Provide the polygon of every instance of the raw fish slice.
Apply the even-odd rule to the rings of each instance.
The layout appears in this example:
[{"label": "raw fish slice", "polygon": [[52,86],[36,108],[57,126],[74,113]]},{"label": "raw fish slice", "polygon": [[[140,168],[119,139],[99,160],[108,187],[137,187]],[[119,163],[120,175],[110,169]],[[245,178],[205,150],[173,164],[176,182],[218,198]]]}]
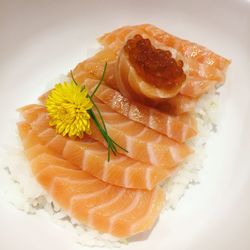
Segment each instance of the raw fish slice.
[{"label": "raw fish slice", "polygon": [[[23,142],[26,148],[33,146],[34,141],[40,144],[46,145],[47,150],[46,153],[50,150],[72,163],[76,166],[91,174],[99,179],[114,185],[130,188],[152,189],[160,182],[169,176],[174,169],[167,169],[160,167],[142,163],[131,159],[125,156],[119,155],[110,159],[109,163],[107,160],[107,149],[100,143],[92,140],[86,139],[75,141],[57,134],[53,128],[49,127],[48,122],[48,117],[44,110],[38,109],[36,104],[35,107],[29,106],[30,109],[24,108],[22,113],[27,122],[23,123],[28,127],[32,127],[32,129]],[[36,148],[32,147],[31,155],[36,155]],[[33,111],[36,115],[31,115]],[[25,116],[27,112],[29,116]],[[23,129],[26,126],[22,125]],[[40,113],[36,111],[40,110]]]},{"label": "raw fish slice", "polygon": [[105,48],[100,51],[93,56],[78,64],[74,70],[73,71],[74,77],[77,81],[78,83],[82,83],[85,79],[89,78],[94,79],[100,79],[102,75],[104,68],[105,61],[106,63],[107,61],[108,65],[106,72],[104,80],[114,87],[116,86],[116,85],[114,77],[114,69],[117,56],[114,50],[107,48]]},{"label": "raw fish slice", "polygon": [[182,60],[186,66],[185,71],[187,75],[187,79],[179,93],[193,97],[197,97],[206,92],[213,86],[218,83],[223,83],[225,78],[225,72],[230,62],[230,61],[218,55],[202,46],[196,44],[179,38],[167,33],[156,27],[149,24],[133,26],[126,26],[104,35],[98,40],[103,46],[111,48],[117,52],[121,50],[127,40],[137,34],[141,34],[145,38],[149,38],[154,45],[161,49],[170,50],[177,58]]},{"label": "raw fish slice", "polygon": [[[118,57],[116,66],[115,71],[115,75],[116,83],[117,87],[124,96],[133,100],[140,101],[142,103],[147,104],[152,106],[159,103],[166,102],[167,99],[175,97],[179,93],[182,86],[182,82],[178,81],[178,83],[172,84],[166,84],[159,86],[157,86],[146,80],[140,75],[130,61],[129,56],[126,52],[124,46],[120,52]],[[135,55],[138,57],[147,55],[147,53],[150,53],[148,47],[145,46],[142,50],[142,55]],[[153,72],[162,73],[162,68],[158,71],[154,68]],[[130,40],[134,42],[139,39],[134,38]],[[141,36],[140,41],[146,41]],[[141,70],[142,69],[146,68],[140,65],[140,66]],[[145,58],[143,62],[148,61]],[[129,47],[127,43],[125,47]],[[141,47],[141,45],[137,47]],[[151,63],[155,65],[155,63]],[[183,73],[185,78],[185,74]]]},{"label": "raw fish slice", "polygon": [[106,33],[97,40],[105,47],[108,47],[114,49],[112,50],[119,51],[123,47],[125,42],[136,34],[144,35],[153,39],[158,45],[163,47],[173,49],[177,53],[181,55],[177,57],[184,57],[188,60],[195,61],[191,63],[195,64],[195,62],[203,64],[210,67],[211,71],[217,69],[222,71],[226,70],[231,61],[223,57],[202,46],[192,42],[179,38],[168,33],[151,24],[144,24],[140,25],[130,26],[125,26],[108,33]]},{"label": "raw fish slice", "polygon": [[[147,163],[160,166],[167,167],[172,167],[183,161],[186,157],[192,153],[191,148],[184,144],[180,144],[157,132],[137,122],[135,122],[117,113],[111,109],[106,105],[102,103],[98,103],[98,107],[100,110],[105,121],[108,132],[112,139],[128,151],[127,155],[131,158],[137,160]],[[91,137],[103,143],[103,138],[98,129],[93,124]],[[125,151],[120,151],[123,153]]]},{"label": "raw fish slice", "polygon": [[[196,97],[202,94],[207,91],[210,87],[220,82],[224,82],[224,77],[220,71],[216,70],[209,69],[208,70],[209,66],[197,65],[192,61],[191,62],[185,58],[181,57],[177,52],[175,52],[176,56],[174,58],[176,61],[181,59],[184,63],[184,69],[186,76],[186,82],[177,84],[165,85],[159,87],[147,81],[140,76],[130,60],[128,55],[125,51],[125,47],[122,47],[119,53],[116,66],[115,75],[116,83],[117,87],[123,95],[134,100],[139,100],[144,103],[148,104],[152,103],[153,105],[164,102],[167,99],[175,96],[179,93],[192,97]],[[154,47],[163,51],[169,50],[169,48],[165,48],[165,49],[160,46],[154,46],[153,41],[152,43]],[[145,55],[146,48],[144,48],[143,52]],[[196,66],[197,70],[193,70]],[[158,73],[161,72],[160,68]]]},{"label": "raw fish slice", "polygon": [[[146,127],[139,123],[133,121],[117,113],[104,104],[96,101],[105,121],[108,132],[111,138],[128,151],[128,154],[121,150],[121,153],[125,154],[131,158],[145,163],[147,164],[160,166],[166,168],[172,168],[182,161],[192,153],[192,149],[184,144],[179,144],[165,136],[156,132],[153,130]],[[91,127],[92,133],[90,136],[96,140],[106,145],[102,135],[91,120]],[[66,142],[66,138],[57,136],[53,141],[58,150],[62,151]],[[45,115],[48,119],[46,110],[44,107],[44,111],[38,120],[40,119],[44,120]],[[43,129],[47,127],[47,123],[41,123],[40,125]],[[24,112],[23,114],[24,118],[26,118]]]},{"label": "raw fish slice", "polygon": [[160,29],[153,25],[147,24],[141,26],[143,30],[145,30],[148,34],[159,42],[164,44],[164,45],[175,49],[181,54],[185,57],[191,60],[195,60],[199,63],[213,67],[223,71],[229,66],[230,62],[231,61],[227,59],[202,46],[187,40],[181,39],[166,32]]},{"label": "raw fish slice", "polygon": [[[45,146],[40,145],[41,153],[39,153],[31,159],[31,168],[35,177],[40,184],[48,193],[52,198],[56,202],[71,216],[80,222],[89,226],[101,232],[109,233],[117,237],[126,238],[150,229],[154,225],[156,220],[159,216],[160,211],[164,203],[164,193],[162,189],[158,187],[151,191],[122,188],[105,183],[93,177],[84,171],[73,168],[71,164],[55,155],[44,153],[47,150]],[[26,123],[19,123],[20,136],[23,141],[27,141],[26,137],[29,133]],[[39,144],[34,141],[33,147],[39,148]],[[32,147],[29,147],[26,151],[30,151]]]},{"label": "raw fish slice", "polygon": [[[105,61],[103,59],[103,55],[106,55],[107,69],[105,76],[105,83],[112,88],[118,90],[115,74],[116,66],[116,58],[115,61],[113,57],[115,53],[109,48],[105,48],[94,56],[78,64],[73,71],[74,77],[78,84],[83,84],[84,81],[89,78],[92,79],[100,79],[102,75],[104,69],[104,65]],[[171,114],[177,115],[180,114],[194,111],[195,106],[197,101],[195,98],[190,98],[179,94],[174,97],[164,100],[164,102],[160,104],[159,108]],[[109,57],[108,54],[112,54]]]},{"label": "raw fish slice", "polygon": [[[141,105],[140,103],[132,102],[129,99],[122,96],[119,91],[117,91],[105,85],[101,85],[95,95],[99,99],[115,111],[127,117],[132,120],[140,123],[156,131],[168,136],[170,138],[182,143],[183,142],[197,134],[195,118],[191,115],[187,114],[178,116],[172,116],[149,107]],[[90,92],[96,87],[97,81],[91,79],[87,79],[83,84],[88,88]]]}]

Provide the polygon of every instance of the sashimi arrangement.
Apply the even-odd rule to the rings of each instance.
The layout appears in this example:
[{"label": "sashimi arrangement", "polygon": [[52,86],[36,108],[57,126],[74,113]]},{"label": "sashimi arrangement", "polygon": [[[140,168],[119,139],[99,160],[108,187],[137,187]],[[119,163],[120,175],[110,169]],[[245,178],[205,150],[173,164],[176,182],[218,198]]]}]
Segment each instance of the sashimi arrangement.
[{"label": "sashimi arrangement", "polygon": [[204,95],[216,86],[224,83],[226,71],[231,62],[200,45],[176,37],[150,24],[133,26],[126,26],[105,34],[98,39],[102,48],[93,56],[79,63],[68,75],[69,81],[60,82],[39,98],[40,104],[31,104],[18,109],[23,119],[17,125],[20,138],[34,178],[55,202],[71,217],[81,223],[102,233],[107,233],[119,238],[128,238],[151,229],[159,217],[168,193],[168,188],[162,188],[163,183],[180,169],[183,162],[188,160],[190,156],[197,153],[188,141],[199,134],[197,125],[196,108],[198,102]]}]

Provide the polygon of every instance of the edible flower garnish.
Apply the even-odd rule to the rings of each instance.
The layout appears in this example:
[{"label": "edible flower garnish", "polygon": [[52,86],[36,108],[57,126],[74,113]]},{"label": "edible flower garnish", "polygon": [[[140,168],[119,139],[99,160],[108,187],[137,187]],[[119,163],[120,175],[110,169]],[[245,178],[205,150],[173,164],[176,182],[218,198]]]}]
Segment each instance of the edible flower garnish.
[{"label": "edible flower garnish", "polygon": [[71,139],[72,138],[78,137],[83,139],[84,133],[90,134],[90,116],[88,112],[93,106],[92,102],[91,102],[86,89],[76,85],[73,81],[69,83],[65,82],[56,84],[55,88],[51,91],[49,95],[46,103],[46,107],[50,118],[49,125],[55,127],[57,132],[58,133],[64,136],[68,135]]},{"label": "edible flower garnish", "polygon": [[[57,133],[65,136],[67,135],[71,138],[77,138],[75,137],[83,138],[85,133],[91,134],[90,118],[94,123],[104,138],[107,144],[108,148],[108,161],[110,160],[110,156],[111,150],[114,155],[118,154],[117,153],[117,147],[126,152],[128,151],[122,147],[115,142],[109,135],[104,120],[98,107],[93,99],[94,95],[103,81],[107,66],[107,62],[105,64],[102,76],[99,82],[94,90],[91,95],[89,95],[87,89],[83,86],[78,85],[73,76],[72,71],[71,72],[72,81],[70,83],[66,82],[56,84],[55,88],[49,93],[48,98],[46,102],[46,106],[50,119],[49,124],[56,128]],[[96,113],[99,117],[97,119]],[[94,108],[96,112],[92,109]]]}]

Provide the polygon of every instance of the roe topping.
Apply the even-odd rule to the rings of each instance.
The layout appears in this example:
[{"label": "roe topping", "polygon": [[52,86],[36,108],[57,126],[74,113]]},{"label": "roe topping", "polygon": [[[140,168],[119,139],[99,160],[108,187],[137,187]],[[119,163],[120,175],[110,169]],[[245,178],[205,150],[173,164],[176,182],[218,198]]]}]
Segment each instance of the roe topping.
[{"label": "roe topping", "polygon": [[128,40],[124,48],[129,58],[130,62],[135,69],[138,75],[144,79],[147,82],[161,88],[167,87],[168,88],[175,87],[185,81],[186,76],[183,70],[183,61],[180,60],[176,61],[172,56],[171,52],[167,50],[166,51],[159,49],[154,48],[151,43],[149,39],[145,39],[140,35],[136,34],[132,39]]}]

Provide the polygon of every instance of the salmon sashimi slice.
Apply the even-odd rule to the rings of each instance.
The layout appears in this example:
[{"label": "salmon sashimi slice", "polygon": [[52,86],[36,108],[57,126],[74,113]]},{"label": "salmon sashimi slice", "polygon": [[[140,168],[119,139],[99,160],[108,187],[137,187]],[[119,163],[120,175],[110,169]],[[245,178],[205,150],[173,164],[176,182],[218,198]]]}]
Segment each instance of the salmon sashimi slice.
[{"label": "salmon sashimi slice", "polygon": [[[130,61],[130,59],[123,47],[120,52],[118,57],[117,62],[115,73],[116,84],[121,93],[126,97],[134,100],[138,100],[142,103],[150,105],[154,105],[165,101],[170,98],[175,96],[179,93],[182,83],[180,82],[177,84],[165,84],[159,87],[143,79],[143,77],[139,75],[136,69]],[[144,48],[142,53],[145,54],[148,49]],[[139,67],[142,68],[142,66]]]},{"label": "salmon sashimi slice", "polygon": [[[105,104],[101,103],[98,103],[98,107],[101,112],[105,122],[109,134],[114,141],[127,150],[126,155],[133,159],[144,162],[150,164],[166,167],[167,168],[175,166],[182,161],[193,152],[191,148],[184,144],[180,144],[157,132],[137,122],[133,121],[122,115],[114,111]],[[105,144],[102,136],[97,128],[92,123],[92,132],[91,137]],[[122,151],[120,152],[124,154],[126,152]]]},{"label": "salmon sashimi slice", "polygon": [[76,66],[76,67],[73,72],[74,76],[78,83],[82,83],[85,79],[89,78],[94,79],[100,79],[102,76],[103,71],[105,62],[109,63],[108,64],[104,80],[110,84],[110,85],[114,87],[116,86],[114,74],[115,66],[117,58],[116,52],[112,49],[108,48],[105,48],[98,52],[93,56],[85,60]]},{"label": "salmon sashimi slice", "polygon": [[[190,105],[195,106],[195,104],[193,104],[188,100],[186,101],[189,97],[179,95],[174,98],[169,99],[169,103],[170,107],[166,105],[159,105],[157,109],[149,107],[133,101],[121,95],[119,91],[115,90],[104,84],[102,84],[99,89],[95,94],[96,97],[115,111],[127,117],[132,120],[140,123],[156,131],[168,136],[170,138],[182,143],[191,138],[197,135],[197,129],[196,120],[193,113],[190,112],[192,108],[189,107]],[[87,87],[90,92],[97,84],[97,80],[87,78],[83,83],[83,86]],[[49,91],[39,97],[40,102],[44,105],[46,101],[49,93]],[[174,107],[179,107],[186,114],[175,115],[171,115],[171,109],[175,114],[179,112]],[[184,99],[179,101],[179,98]]]},{"label": "salmon sashimi slice", "polygon": [[125,26],[117,29],[111,32],[106,33],[98,38],[99,43],[105,47],[109,47],[118,53],[119,50],[124,46],[124,42],[137,34],[146,34],[150,37],[157,41],[160,45],[174,50],[183,57],[185,57],[189,60],[194,60],[205,65],[209,65],[216,69],[224,71],[228,66],[230,64],[230,60],[227,59],[202,46],[192,42],[180,38],[168,33],[157,27],[153,25],[149,24],[141,24],[143,25]]},{"label": "salmon sashimi slice", "polygon": [[[119,91],[117,91],[105,85],[101,85],[98,90],[95,94],[96,97],[115,111],[127,117],[132,120],[140,123],[175,140],[180,143],[184,142],[188,139],[196,135],[197,133],[196,121],[193,115],[187,114],[182,115],[178,116],[172,116],[149,107],[142,105],[139,103],[131,101],[127,98],[122,96]],[[96,86],[97,80],[88,79],[84,81],[84,86],[86,86],[90,93],[91,93]]]},{"label": "salmon sashimi slice", "polygon": [[[97,179],[86,172],[75,168],[67,161],[60,158],[56,155],[46,153],[47,147],[40,145],[34,140],[33,146],[26,148],[26,143],[24,143],[25,152],[29,154],[30,163],[32,171],[36,179],[39,183],[48,193],[52,198],[56,202],[71,216],[80,222],[89,226],[101,232],[109,233],[117,237],[126,238],[147,230],[152,228],[161,211],[165,199],[163,190],[157,187],[151,191],[134,189],[128,189],[114,186]],[[27,128],[28,123],[19,123],[18,126],[22,141],[27,141],[26,136],[29,136],[30,131]],[[37,154],[31,157],[30,150],[35,146]],[[40,154],[38,149],[40,147]]]},{"label": "salmon sashimi slice", "polygon": [[[131,158],[145,163],[160,166],[167,168],[171,168],[184,160],[188,156],[193,152],[190,147],[184,144],[180,144],[157,132],[139,123],[133,121],[124,116],[117,113],[110,108],[104,104],[96,101],[101,112],[103,117],[109,134],[112,139],[117,143],[128,151],[128,153],[123,152],[125,151],[120,151],[120,153],[125,154]],[[92,132],[90,136],[96,140],[106,145],[102,135],[91,120],[91,126]]]},{"label": "salmon sashimi slice", "polygon": [[101,79],[104,68],[105,62],[108,64],[106,72],[104,78],[105,82],[109,84],[111,87],[116,88],[116,83],[114,74],[117,57],[116,52],[111,48],[107,47],[98,52],[93,56],[81,62],[77,65],[73,71],[74,78],[76,79],[79,84],[83,82],[88,78],[93,79]]},{"label": "salmon sashimi slice", "polygon": [[[139,123],[133,121],[117,113],[104,104],[96,101],[104,119],[109,134],[111,138],[128,151],[126,155],[133,159],[149,164],[167,168],[172,168],[182,161],[193,152],[191,148],[184,144],[180,144],[168,138],[168,137],[158,133],[151,129],[146,127]],[[92,132],[90,136],[96,140],[103,143],[105,146],[105,141],[96,126],[92,122],[91,127]],[[62,151],[66,142],[66,138],[58,136],[52,141],[60,151]],[[47,120],[47,121],[40,124],[41,128],[45,129],[48,125],[48,117],[45,106],[43,113],[38,119]],[[23,117],[27,118],[24,112]],[[126,154],[122,150],[121,153]]]},{"label": "salmon sashimi slice", "polygon": [[[104,79],[106,84],[115,90],[119,90],[114,72],[116,71],[116,60],[113,59],[114,53],[110,48],[105,48],[92,57],[78,64],[73,71],[74,77],[78,84],[83,84],[84,81],[89,78],[92,79],[101,79],[104,68],[105,61],[103,59],[103,54],[107,55],[106,56],[107,68]],[[163,102],[159,104],[155,104],[153,105],[158,105],[157,108],[174,115],[176,115],[188,112],[193,112],[195,108],[197,102],[197,98],[192,98],[178,94],[178,95],[167,99]],[[108,56],[109,52],[113,55]],[[151,107],[153,104],[150,103]]]},{"label": "salmon sashimi slice", "polygon": [[[46,144],[47,154],[49,150],[72,163],[79,168],[91,174],[99,179],[111,184],[128,188],[148,189],[152,189],[160,182],[167,178],[176,168],[168,169],[139,162],[122,155],[112,156],[110,161],[107,161],[107,149],[101,143],[91,140],[85,138],[81,140],[75,140],[56,134],[55,129],[50,127],[48,123],[48,116],[43,107],[43,111],[36,105],[30,106],[28,110],[25,106],[21,112],[26,121],[21,123],[26,123],[27,128],[31,127],[30,133],[23,142],[26,148],[33,146],[34,141],[45,146]],[[36,148],[32,147],[31,155],[36,155]],[[19,128],[19,132],[22,136],[22,132]],[[24,124],[21,128],[25,128]]]},{"label": "salmon sashimi slice", "polygon": [[193,97],[197,97],[208,91],[211,87],[218,83],[223,83],[225,78],[225,72],[230,62],[230,61],[199,45],[179,38],[168,33],[150,24],[143,24],[145,25],[130,26],[126,26],[106,34],[99,38],[99,42],[104,46],[114,49],[118,54],[127,40],[137,34],[139,34],[148,39],[158,48],[165,50],[169,50],[177,58],[182,60],[186,66],[185,71],[187,79],[179,93]]}]

